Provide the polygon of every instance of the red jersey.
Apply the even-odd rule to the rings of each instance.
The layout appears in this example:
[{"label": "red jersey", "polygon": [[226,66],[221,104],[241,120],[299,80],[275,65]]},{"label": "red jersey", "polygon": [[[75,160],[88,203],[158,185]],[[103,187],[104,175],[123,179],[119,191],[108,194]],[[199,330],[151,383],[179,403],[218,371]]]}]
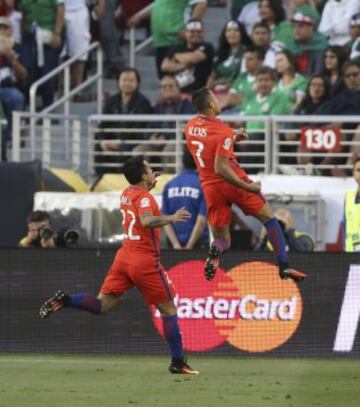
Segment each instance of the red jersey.
[{"label": "red jersey", "polygon": [[234,154],[235,134],[233,129],[219,119],[215,119],[199,115],[189,121],[185,127],[185,133],[187,146],[195,161],[202,186],[219,182],[226,182],[223,178],[216,174],[214,169],[215,157],[217,155],[230,158],[231,167],[239,177],[245,177],[246,173],[239,165]]},{"label": "red jersey", "polygon": [[123,219],[123,227],[126,237],[121,249],[122,253],[126,250],[126,260],[135,262],[140,255],[149,254],[158,257],[160,249],[160,228],[143,227],[139,216],[145,213],[150,213],[155,216],[160,216],[160,212],[159,207],[154,197],[145,187],[135,186],[130,186],[123,191],[121,198],[121,204],[120,208]]}]

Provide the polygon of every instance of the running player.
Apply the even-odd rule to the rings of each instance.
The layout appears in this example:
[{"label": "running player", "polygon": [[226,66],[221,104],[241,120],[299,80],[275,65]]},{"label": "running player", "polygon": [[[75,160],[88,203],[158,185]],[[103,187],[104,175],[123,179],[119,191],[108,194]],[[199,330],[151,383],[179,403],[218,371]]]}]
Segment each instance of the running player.
[{"label": "running player", "polygon": [[170,373],[191,374],[199,374],[185,362],[182,339],[177,317],[177,310],[173,300],[175,292],[174,287],[168,275],[160,263],[159,257],[160,237],[160,228],[168,224],[187,221],[191,216],[185,208],[181,208],[172,215],[161,216],[160,211],[155,199],[149,192],[156,184],[156,174],[152,172],[150,165],[145,161],[143,156],[136,156],[127,160],[123,167],[123,172],[130,186],[124,190],[121,196],[121,211],[123,218],[123,225],[126,239],[123,245],[118,251],[97,297],[83,293],[69,295],[60,290],[40,307],[40,317],[45,318],[64,307],[75,308],[97,314],[106,313],[117,304],[122,294],[134,286],[138,288],[147,303],[155,305],[162,315],[164,334],[169,343],[172,360],[169,369]]},{"label": "running player", "polygon": [[241,168],[234,155],[234,143],[249,138],[243,129],[235,131],[216,117],[221,113],[218,100],[211,91],[205,87],[193,93],[192,100],[197,116],[190,120],[185,127],[186,143],[195,160],[204,192],[208,210],[208,218],[214,240],[211,245],[208,257],[205,266],[205,276],[209,281],[214,278],[219,262],[219,256],[230,248],[231,241],[230,237],[231,205],[236,204],[245,214],[254,216],[266,227],[268,238],[272,245],[279,265],[279,274],[282,279],[289,278],[299,282],[307,276],[289,267],[284,237],[282,229],[262,194],[260,182],[254,182],[249,179],[245,171]]}]

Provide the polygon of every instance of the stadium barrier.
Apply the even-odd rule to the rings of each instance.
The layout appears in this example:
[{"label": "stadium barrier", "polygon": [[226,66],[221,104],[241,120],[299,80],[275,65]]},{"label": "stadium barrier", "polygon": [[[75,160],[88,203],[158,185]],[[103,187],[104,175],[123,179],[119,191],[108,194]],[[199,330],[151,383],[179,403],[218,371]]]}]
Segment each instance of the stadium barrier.
[{"label": "stadium barrier", "polygon": [[[225,273],[220,271],[211,283],[203,278],[203,260],[206,253],[197,251],[165,251],[161,257],[177,289],[176,303],[186,351],[217,355],[242,356],[247,355],[340,357],[349,356],[356,357],[360,356],[358,329],[360,310],[360,259],[358,254],[322,253],[291,255],[290,259],[295,268],[308,273],[308,280],[301,284],[279,280],[271,254],[245,253],[230,252],[222,258],[221,266]],[[167,352],[167,343],[161,339],[161,320],[157,312],[146,307],[135,289],[128,292],[114,311],[105,316],[95,316],[76,310],[64,310],[46,320],[41,320],[38,313],[41,303],[60,288],[70,292],[97,292],[114,255],[114,251],[104,250],[35,250],[18,249],[0,251],[0,316],[1,320],[0,341],[0,352],[108,353],[113,354],[158,354]]]},{"label": "stadium barrier", "polygon": [[[40,158],[48,166],[77,169],[85,177],[104,170],[118,172],[119,166],[129,156],[143,152],[162,172],[177,173],[181,170],[182,150],[184,142],[183,130],[186,122],[192,116],[180,115],[91,115],[87,118],[87,123],[81,122],[80,116],[51,114],[14,112],[12,155],[12,161],[22,161]],[[298,175],[344,175],[330,172],[335,169],[337,171],[351,170],[351,159],[360,153],[360,131],[357,118],[350,116],[336,116],[336,124],[333,116],[254,116],[228,115],[220,118],[235,128],[245,126],[247,122],[256,122],[258,127],[249,131],[250,141],[238,143],[235,152],[242,166],[251,174],[256,173]],[[120,148],[107,151],[102,148],[102,143],[115,142]],[[148,137],[155,133],[161,134],[165,140],[148,141]]]}]

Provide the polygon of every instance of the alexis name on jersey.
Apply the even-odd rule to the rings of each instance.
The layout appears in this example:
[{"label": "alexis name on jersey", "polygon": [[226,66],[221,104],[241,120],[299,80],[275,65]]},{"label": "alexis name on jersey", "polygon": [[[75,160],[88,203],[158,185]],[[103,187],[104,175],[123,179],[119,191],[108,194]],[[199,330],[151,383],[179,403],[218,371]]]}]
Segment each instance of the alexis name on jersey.
[{"label": "alexis name on jersey", "polygon": [[205,128],[194,126],[189,126],[189,130],[188,131],[190,136],[206,137],[207,135],[207,130]]}]

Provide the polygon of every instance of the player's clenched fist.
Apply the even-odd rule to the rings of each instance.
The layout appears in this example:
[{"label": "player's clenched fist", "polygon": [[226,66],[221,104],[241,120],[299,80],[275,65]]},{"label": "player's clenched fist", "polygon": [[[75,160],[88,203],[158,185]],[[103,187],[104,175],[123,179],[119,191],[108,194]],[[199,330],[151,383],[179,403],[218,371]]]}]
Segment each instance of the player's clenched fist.
[{"label": "player's clenched fist", "polygon": [[174,223],[179,222],[184,222],[191,218],[191,214],[184,208],[186,207],[182,207],[172,215],[173,217],[173,221]]},{"label": "player's clenched fist", "polygon": [[241,141],[247,140],[249,139],[249,135],[248,134],[244,128],[241,128],[237,130],[234,130],[235,140],[236,141],[240,142]]}]

